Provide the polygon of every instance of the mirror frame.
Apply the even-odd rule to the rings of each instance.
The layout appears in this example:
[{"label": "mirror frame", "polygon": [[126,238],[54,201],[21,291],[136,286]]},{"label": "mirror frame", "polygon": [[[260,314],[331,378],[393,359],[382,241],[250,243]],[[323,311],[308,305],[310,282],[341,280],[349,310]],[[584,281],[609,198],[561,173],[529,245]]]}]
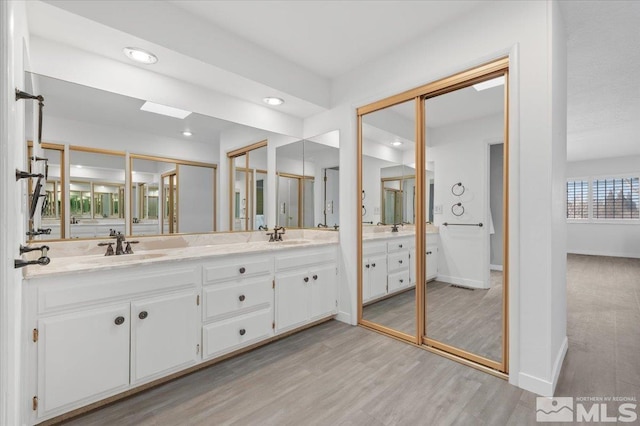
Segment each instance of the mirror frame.
[{"label": "mirror frame", "polygon": [[[426,247],[425,185],[426,169],[426,127],[424,105],[426,99],[454,91],[487,80],[504,75],[504,124],[503,128],[504,154],[504,181],[503,210],[504,217],[503,250],[504,261],[503,272],[502,331],[502,361],[491,360],[458,348],[431,339],[426,336],[426,300],[425,296],[426,259],[422,256],[417,256],[416,269],[416,335],[409,335],[363,319],[363,279],[362,262],[363,248],[362,216],[357,214],[357,321],[359,325],[416,345],[422,348],[486,372],[504,379],[508,379],[509,361],[509,168],[509,57],[503,57],[487,63],[357,108],[357,194],[362,193],[363,117],[367,114],[413,100],[415,107],[415,148],[416,208],[415,216],[416,224],[416,253],[425,253]],[[360,212],[361,202],[358,196],[356,211]]]},{"label": "mirror frame", "polygon": [[[255,177],[249,166],[250,158],[250,152],[268,146],[268,140],[266,139],[234,150],[228,152],[227,156],[229,167],[229,232],[243,232],[254,231],[252,221],[249,220],[249,215],[246,215],[245,220],[245,230],[234,230],[233,227],[234,222],[235,190],[235,172],[237,169],[233,161],[238,157],[245,155],[245,167],[240,169],[247,173],[251,172],[254,179]],[[249,179],[245,179],[245,194],[250,194]],[[250,206],[246,206],[247,212]],[[256,169],[259,172],[264,170]],[[249,229],[249,224],[251,224],[251,229]],[[251,200],[252,204],[255,201]],[[254,193],[250,196],[253,197]]]}]

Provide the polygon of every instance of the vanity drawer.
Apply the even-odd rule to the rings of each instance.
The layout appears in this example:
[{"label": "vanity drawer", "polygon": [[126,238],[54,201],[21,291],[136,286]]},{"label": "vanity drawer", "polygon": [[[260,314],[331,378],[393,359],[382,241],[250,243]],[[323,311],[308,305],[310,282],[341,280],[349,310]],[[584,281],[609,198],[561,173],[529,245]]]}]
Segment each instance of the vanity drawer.
[{"label": "vanity drawer", "polygon": [[256,278],[244,280],[240,283],[226,283],[213,285],[205,287],[203,291],[203,298],[204,302],[203,311],[203,320],[208,321],[214,319],[226,318],[251,311],[272,306],[274,297],[273,285],[271,277]]},{"label": "vanity drawer", "polygon": [[396,273],[388,275],[388,293],[392,293],[397,290],[408,287],[410,284],[410,280],[409,271],[401,271]]},{"label": "vanity drawer", "polygon": [[388,255],[388,271],[391,272],[398,270],[408,269],[409,265],[409,254],[408,250]]},{"label": "vanity drawer", "polygon": [[410,238],[405,238],[395,241],[389,241],[387,244],[387,249],[388,253],[392,253],[401,251],[409,249],[414,247],[415,243],[414,239]]},{"label": "vanity drawer", "polygon": [[212,283],[217,281],[221,281],[265,274],[269,274],[273,272],[273,258],[261,257],[260,258],[238,259],[232,259],[226,258],[219,262],[204,265],[204,284]]},{"label": "vanity drawer", "polygon": [[363,256],[368,256],[377,254],[386,253],[387,249],[387,244],[384,242],[364,242],[363,245],[362,252]]},{"label": "vanity drawer", "polygon": [[303,253],[294,255],[289,254],[283,255],[277,255],[275,261],[276,271],[279,271],[296,268],[301,268],[319,264],[324,265],[335,263],[337,256],[337,250],[335,246],[332,246],[328,248],[299,250],[298,253]]},{"label": "vanity drawer", "polygon": [[205,359],[225,354],[268,338],[273,335],[273,310],[270,308],[210,324],[203,327],[203,356]]}]

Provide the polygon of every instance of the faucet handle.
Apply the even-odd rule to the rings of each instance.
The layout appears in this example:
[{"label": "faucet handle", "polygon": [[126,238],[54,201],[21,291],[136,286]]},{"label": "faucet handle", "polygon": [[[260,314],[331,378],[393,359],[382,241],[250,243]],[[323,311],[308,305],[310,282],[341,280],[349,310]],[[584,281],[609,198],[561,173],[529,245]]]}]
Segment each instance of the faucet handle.
[{"label": "faucet handle", "polygon": [[127,240],[126,245],[124,252],[126,254],[133,254],[133,251],[131,247],[131,244],[136,244],[140,242],[138,241],[128,241]]},{"label": "faucet handle", "polygon": [[113,242],[101,242],[103,243],[98,243],[98,246],[107,246],[107,250],[106,251],[105,256],[109,256],[114,255]]}]

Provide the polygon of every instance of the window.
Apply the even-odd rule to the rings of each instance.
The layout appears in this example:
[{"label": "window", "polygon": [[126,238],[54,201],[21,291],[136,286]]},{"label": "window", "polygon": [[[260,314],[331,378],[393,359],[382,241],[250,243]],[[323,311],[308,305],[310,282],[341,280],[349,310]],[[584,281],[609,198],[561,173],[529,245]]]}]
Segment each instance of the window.
[{"label": "window", "polygon": [[573,180],[567,181],[566,193],[567,207],[567,219],[574,220],[610,220],[614,221],[625,220],[640,220],[640,202],[639,195],[640,179],[637,175],[629,177],[608,177]]},{"label": "window", "polygon": [[600,179],[593,181],[593,219],[639,219],[639,177],[632,178],[622,178]]},{"label": "window", "polygon": [[571,181],[567,182],[567,219],[588,219],[589,205],[589,189],[588,181],[584,180],[577,181]]}]

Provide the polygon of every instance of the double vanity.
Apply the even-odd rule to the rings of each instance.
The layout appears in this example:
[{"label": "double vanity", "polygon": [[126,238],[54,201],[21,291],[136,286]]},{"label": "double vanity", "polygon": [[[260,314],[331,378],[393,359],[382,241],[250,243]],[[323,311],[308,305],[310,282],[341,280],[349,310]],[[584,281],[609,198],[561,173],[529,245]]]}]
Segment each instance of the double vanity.
[{"label": "double vanity", "polygon": [[31,266],[24,270],[24,308],[26,371],[25,400],[30,401],[29,424],[36,424],[94,404],[99,404],[215,362],[234,354],[332,317],[337,313],[338,263],[338,233],[324,230],[288,230],[282,241],[269,242],[264,232],[244,232],[146,237],[139,238],[133,254],[106,256],[96,240],[50,242],[51,263],[47,267]]}]

